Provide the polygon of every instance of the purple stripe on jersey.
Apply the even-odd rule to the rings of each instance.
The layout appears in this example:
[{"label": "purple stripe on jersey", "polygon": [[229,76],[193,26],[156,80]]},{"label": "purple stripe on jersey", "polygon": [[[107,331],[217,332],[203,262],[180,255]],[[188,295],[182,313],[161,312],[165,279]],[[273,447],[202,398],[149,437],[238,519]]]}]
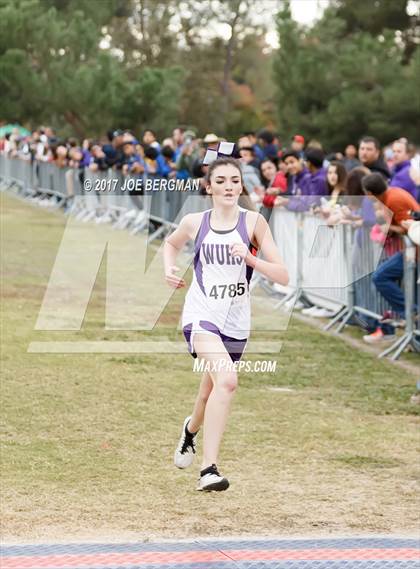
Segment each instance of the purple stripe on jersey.
[{"label": "purple stripe on jersey", "polygon": [[245,348],[247,342],[247,338],[243,339],[239,339],[228,336],[222,333],[216,325],[208,321],[200,320],[199,325],[204,329],[213,333],[217,334],[221,339],[223,343],[225,348],[233,362],[239,361],[242,355]]},{"label": "purple stripe on jersey", "polygon": [[192,323],[191,323],[184,326],[183,331],[183,333],[188,345],[188,349],[191,354],[192,354],[191,334],[192,332]]},{"label": "purple stripe on jersey", "polygon": [[[249,286],[253,273],[253,267],[246,265],[246,279]],[[248,248],[251,253],[253,252],[251,251],[255,248],[253,244],[251,243],[249,243]]]},{"label": "purple stripe on jersey", "polygon": [[238,225],[238,231],[242,239],[245,244],[249,244],[250,242],[247,230],[246,223],[246,211],[241,211],[240,213],[240,217]]},{"label": "purple stripe on jersey", "polygon": [[246,267],[246,279],[249,286],[253,273],[253,267],[252,267],[248,265]]},{"label": "purple stripe on jersey", "polygon": [[210,226],[209,219],[210,211],[206,211],[203,216],[198,233],[196,237],[195,244],[194,270],[199,287],[205,296],[205,291],[203,283],[203,269],[202,264],[200,258],[200,252],[203,241],[206,236],[210,230]]}]

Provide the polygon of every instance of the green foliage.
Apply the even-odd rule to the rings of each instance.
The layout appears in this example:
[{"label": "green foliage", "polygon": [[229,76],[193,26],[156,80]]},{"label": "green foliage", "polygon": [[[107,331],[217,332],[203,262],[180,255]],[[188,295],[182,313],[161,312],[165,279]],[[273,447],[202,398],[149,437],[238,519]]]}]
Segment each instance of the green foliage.
[{"label": "green foliage", "polygon": [[[160,135],[166,134],[177,124],[192,125],[200,135],[213,130],[221,135],[233,136],[248,128],[273,121],[272,84],[269,66],[270,57],[262,51],[265,45],[263,24],[255,25],[251,17],[264,9],[260,6],[250,10],[251,0],[184,0],[181,4],[175,0],[0,0],[0,119],[20,122],[33,127],[41,123],[51,124],[63,135],[94,136],[103,133],[105,127],[124,127],[139,130],[151,125]],[[220,37],[217,24],[231,27],[232,39]]]},{"label": "green foliage", "polygon": [[[292,20],[288,2],[278,14],[277,23],[281,46],[274,60],[274,72],[277,88],[276,99],[281,132],[289,136],[298,130],[307,136],[322,140],[328,149],[337,149],[369,132],[385,142],[403,135],[415,140],[419,138],[415,120],[419,107],[418,86],[419,48],[414,52],[408,65],[404,65],[405,47],[403,42],[398,42],[394,31],[384,27],[388,22],[393,12],[382,13],[380,3],[376,7],[367,2],[362,10],[359,0],[350,0],[326,11],[322,19],[309,30],[301,27]],[[381,17],[372,22],[372,18],[380,13]],[[400,18],[403,24],[407,19]]]},{"label": "green foliage", "polygon": [[[401,135],[418,140],[416,123],[419,107],[419,71],[418,18],[406,14],[407,0],[332,0],[322,19],[310,28],[300,26],[292,19],[289,2],[237,0],[101,0],[0,0],[0,119],[34,127],[42,123],[52,124],[62,134],[97,136],[108,128],[121,127],[138,131],[150,125],[162,136],[178,124],[191,125],[201,136],[210,131],[232,139],[245,130],[274,125],[284,140],[297,131],[323,141],[327,148],[336,149],[368,132],[376,135],[384,142]],[[262,13],[280,6],[276,21],[281,47],[273,53],[267,53]]]},{"label": "green foliage", "polygon": [[407,0],[375,0],[371,1],[361,0],[334,0],[337,7],[337,16],[345,22],[347,33],[352,33],[362,31],[366,31],[374,35],[380,34],[385,29],[401,30],[407,28],[411,22],[406,10]]},{"label": "green foliage", "polygon": [[36,125],[42,122],[57,125],[70,125],[70,131],[81,136],[103,134],[104,126],[143,127],[146,121],[158,130],[176,121],[179,99],[183,83],[183,72],[179,67],[155,68],[126,66],[111,50],[99,48],[102,26],[114,16],[118,3],[113,1],[91,3],[74,0],[63,2],[56,0],[18,0],[14,3],[3,1],[0,5],[0,102],[2,118]]}]

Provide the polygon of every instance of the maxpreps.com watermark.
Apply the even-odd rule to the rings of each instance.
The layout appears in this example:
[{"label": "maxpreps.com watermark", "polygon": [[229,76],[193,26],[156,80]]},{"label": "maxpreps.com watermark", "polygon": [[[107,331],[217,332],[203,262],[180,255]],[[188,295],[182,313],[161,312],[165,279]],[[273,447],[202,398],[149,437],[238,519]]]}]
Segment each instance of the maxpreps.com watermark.
[{"label": "maxpreps.com watermark", "polygon": [[121,186],[121,180],[117,178],[110,178],[108,179],[86,179],[84,182],[84,190],[88,192],[92,191],[105,192],[114,192],[117,188],[122,192],[145,191],[198,191],[200,188],[200,179],[179,179],[149,178],[145,180],[141,178],[125,178]]},{"label": "maxpreps.com watermark", "polygon": [[215,361],[207,361],[203,359],[195,358],[193,365],[193,372],[201,373],[208,372],[208,373],[227,372],[268,373],[274,373],[276,370],[277,361],[273,360],[260,360],[254,361],[244,360],[235,362],[222,359]]}]

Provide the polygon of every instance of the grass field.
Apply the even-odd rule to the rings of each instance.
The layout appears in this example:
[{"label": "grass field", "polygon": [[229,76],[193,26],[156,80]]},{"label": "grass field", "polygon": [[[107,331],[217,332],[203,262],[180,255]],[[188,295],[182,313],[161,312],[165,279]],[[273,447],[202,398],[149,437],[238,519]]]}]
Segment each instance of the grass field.
[{"label": "grass field", "polygon": [[[67,219],[61,214],[46,212],[2,194],[2,381],[1,385],[2,455],[1,503],[3,539],[16,541],[112,538],[136,538],[333,533],[416,532],[419,526],[419,430],[418,407],[408,403],[417,379],[415,374],[372,356],[293,318],[287,331],[272,336],[283,341],[275,374],[242,374],[222,448],[220,467],[232,482],[226,493],[203,494],[195,491],[198,466],[184,472],[174,468],[171,461],[182,421],[192,406],[199,377],[192,372],[192,358],[186,354],[151,356],[103,354],[35,354],[26,352],[32,340],[124,339],[137,340],[147,333],[104,331],[104,262],[81,332],[39,332],[33,329]],[[182,296],[169,305],[161,324],[175,337],[182,337],[171,329],[179,316]]]}]

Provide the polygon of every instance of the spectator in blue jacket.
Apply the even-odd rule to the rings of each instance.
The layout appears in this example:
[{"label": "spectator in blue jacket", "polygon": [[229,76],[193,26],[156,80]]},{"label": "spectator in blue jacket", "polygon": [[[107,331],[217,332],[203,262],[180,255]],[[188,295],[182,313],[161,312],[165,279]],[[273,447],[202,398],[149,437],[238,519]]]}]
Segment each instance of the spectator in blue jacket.
[{"label": "spectator in blue jacket", "polygon": [[276,158],[278,153],[278,148],[274,141],[275,137],[273,133],[269,130],[263,129],[258,134],[258,142],[262,149],[265,158]]},{"label": "spectator in blue jacket", "polygon": [[265,155],[263,150],[259,144],[257,142],[257,137],[255,131],[248,131],[244,133],[244,136],[248,138],[250,143],[254,151],[255,156],[258,162],[258,166],[265,159]]},{"label": "spectator in blue jacket", "polygon": [[158,160],[159,170],[160,175],[165,178],[172,178],[176,176],[175,152],[172,147],[168,145],[164,145],[161,150],[161,152],[157,159]]},{"label": "spectator in blue jacket", "polygon": [[145,165],[143,160],[140,155],[136,153],[134,141],[126,141],[123,146],[122,171],[124,175],[135,174],[142,174],[145,169]]},{"label": "spectator in blue jacket", "polygon": [[406,190],[416,199],[418,199],[418,189],[410,174],[411,164],[408,149],[408,141],[404,137],[395,141],[392,146],[394,165],[391,175],[390,187],[398,187]]},{"label": "spectator in blue jacket", "polygon": [[112,167],[121,168],[124,161],[122,146],[124,142],[124,131],[120,130],[116,130],[114,131],[108,131],[108,136],[109,142],[110,143],[103,145],[103,150],[108,167]]}]

